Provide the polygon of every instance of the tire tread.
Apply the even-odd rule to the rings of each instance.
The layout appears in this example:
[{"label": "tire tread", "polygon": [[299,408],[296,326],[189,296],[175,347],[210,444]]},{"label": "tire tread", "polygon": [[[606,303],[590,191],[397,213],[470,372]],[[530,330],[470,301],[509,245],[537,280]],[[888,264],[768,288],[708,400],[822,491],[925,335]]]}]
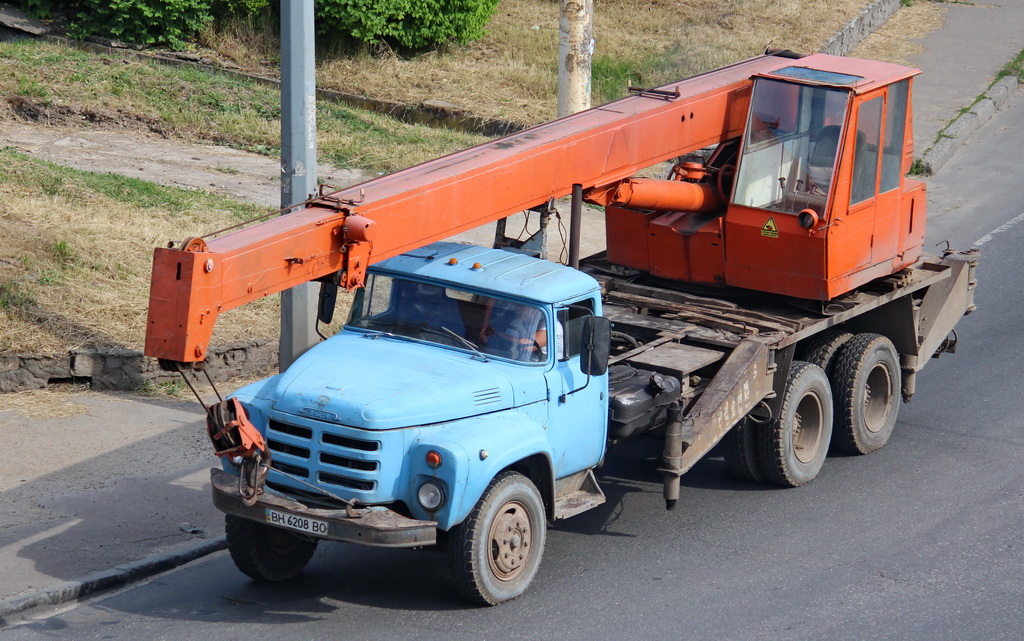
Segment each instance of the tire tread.
[{"label": "tire tread", "polygon": [[765,483],[765,476],[761,468],[757,446],[755,433],[760,426],[746,418],[731,429],[722,440],[724,460],[730,474],[739,481],[754,483]]},{"label": "tire tread", "polygon": [[[540,494],[528,478],[517,472],[509,470],[496,475],[483,493],[473,509],[463,522],[452,528],[449,534],[447,549],[448,562],[453,584],[458,594],[468,601],[481,605],[497,605],[518,597],[530,584],[542,557],[546,523]],[[489,506],[488,501],[503,490],[505,486],[525,483],[532,490],[539,510],[535,515],[536,521],[534,525],[535,547],[532,553],[536,555],[533,561],[535,567],[520,586],[519,592],[506,599],[491,593],[486,587],[484,576],[491,570],[482,566],[474,542],[482,539],[491,526],[484,517]]]},{"label": "tire tread", "polygon": [[835,364],[836,356],[843,346],[854,337],[853,333],[838,329],[830,329],[808,338],[801,343],[797,359],[817,365],[825,371],[826,375],[830,377]]},{"label": "tire tread", "polygon": [[265,548],[265,541],[261,540],[260,528],[270,528],[264,524],[230,515],[225,515],[225,530],[230,556],[239,570],[254,580],[268,582],[277,582],[290,579],[298,575],[311,559],[317,547],[316,539],[304,540],[299,539],[293,554],[285,558],[276,557]]},{"label": "tire tread", "polygon": [[[881,448],[884,444],[872,448],[860,442],[857,436],[857,404],[864,402],[857,397],[858,373],[865,361],[879,345],[887,346],[896,357],[895,363],[894,380],[898,380],[899,372],[899,364],[897,352],[889,339],[879,334],[871,333],[863,333],[855,336],[840,350],[835,360],[833,375],[831,376],[836,418],[836,423],[833,435],[833,444],[837,450],[851,454],[867,454]],[[898,392],[892,396],[894,420],[899,405]]]},{"label": "tire tread", "polygon": [[[795,360],[792,364],[787,378],[786,391],[777,416],[770,422],[759,426],[756,442],[760,467],[766,481],[782,487],[797,487],[806,483],[813,479],[803,479],[795,475],[788,461],[789,449],[787,438],[787,430],[782,424],[789,412],[791,403],[799,403],[802,398],[788,392],[797,385],[799,378],[814,375],[815,371],[821,372],[820,367],[811,363]],[[831,398],[824,398],[822,410],[831,413]],[[820,446],[827,450],[827,441]],[[829,386],[825,377],[825,388]]]}]

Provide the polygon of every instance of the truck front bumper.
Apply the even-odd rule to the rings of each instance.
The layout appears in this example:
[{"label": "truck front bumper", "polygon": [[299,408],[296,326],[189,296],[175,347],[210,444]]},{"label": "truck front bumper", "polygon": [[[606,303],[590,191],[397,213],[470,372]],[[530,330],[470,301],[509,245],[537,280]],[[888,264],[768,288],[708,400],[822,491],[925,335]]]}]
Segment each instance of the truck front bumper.
[{"label": "truck front bumper", "polygon": [[238,477],[214,467],[211,471],[213,503],[222,512],[243,518],[269,524],[271,513],[283,513],[327,523],[327,534],[312,535],[316,538],[386,547],[409,547],[428,546],[436,543],[436,522],[411,519],[382,506],[356,508],[351,511],[315,508],[266,489],[251,507],[244,504],[238,486]]}]

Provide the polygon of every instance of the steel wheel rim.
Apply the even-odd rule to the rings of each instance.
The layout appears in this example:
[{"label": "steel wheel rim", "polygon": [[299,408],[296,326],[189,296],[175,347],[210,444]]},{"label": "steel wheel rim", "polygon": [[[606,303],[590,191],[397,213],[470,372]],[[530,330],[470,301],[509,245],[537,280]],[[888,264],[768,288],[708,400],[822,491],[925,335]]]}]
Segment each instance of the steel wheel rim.
[{"label": "steel wheel rim", "polygon": [[531,554],[532,532],[533,528],[529,512],[523,503],[516,501],[507,501],[499,510],[491,525],[488,538],[488,564],[492,574],[501,581],[511,581],[520,575],[527,565]]},{"label": "steel wheel rim", "polygon": [[887,422],[892,400],[892,379],[888,367],[880,363],[875,366],[869,373],[865,383],[864,401],[863,412],[865,427],[870,433],[878,433],[884,428]]},{"label": "steel wheel rim", "polygon": [[802,463],[807,464],[813,462],[817,455],[822,434],[823,410],[822,404],[817,394],[806,394],[799,402],[794,415],[793,444],[794,455]]}]

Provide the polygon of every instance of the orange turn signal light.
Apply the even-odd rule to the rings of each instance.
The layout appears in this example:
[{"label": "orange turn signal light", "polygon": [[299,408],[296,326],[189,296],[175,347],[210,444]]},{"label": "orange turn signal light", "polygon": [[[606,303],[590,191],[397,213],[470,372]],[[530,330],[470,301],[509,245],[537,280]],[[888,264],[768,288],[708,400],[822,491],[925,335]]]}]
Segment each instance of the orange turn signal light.
[{"label": "orange turn signal light", "polygon": [[435,469],[439,467],[442,463],[442,458],[439,452],[432,450],[427,453],[425,458],[427,465],[431,468]]}]

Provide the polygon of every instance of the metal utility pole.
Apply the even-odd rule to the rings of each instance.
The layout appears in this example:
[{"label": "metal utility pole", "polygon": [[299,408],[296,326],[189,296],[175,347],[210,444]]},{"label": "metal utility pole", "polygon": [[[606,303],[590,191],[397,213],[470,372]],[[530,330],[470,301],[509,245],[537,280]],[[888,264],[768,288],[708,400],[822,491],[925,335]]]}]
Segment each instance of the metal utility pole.
[{"label": "metal utility pole", "polygon": [[562,0],[560,15],[558,83],[558,116],[562,117],[591,107],[591,63],[594,49],[593,26],[593,0]]},{"label": "metal utility pole", "polygon": [[[307,199],[317,190],[316,101],[314,63],[313,1],[309,0],[283,0],[281,7],[281,208],[290,207]],[[280,370],[284,370],[318,341],[315,331],[317,292],[314,284],[306,283],[281,292],[281,331],[279,349]]]}]

